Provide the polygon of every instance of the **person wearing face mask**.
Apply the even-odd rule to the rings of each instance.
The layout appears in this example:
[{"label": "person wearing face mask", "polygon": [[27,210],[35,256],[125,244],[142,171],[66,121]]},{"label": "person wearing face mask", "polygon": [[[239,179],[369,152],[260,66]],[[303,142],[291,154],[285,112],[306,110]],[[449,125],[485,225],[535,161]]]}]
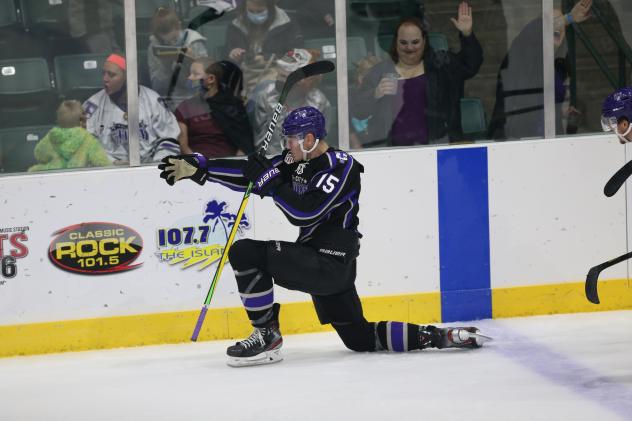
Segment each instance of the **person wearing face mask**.
[{"label": "person wearing face mask", "polygon": [[227,28],[226,37],[226,54],[230,60],[240,65],[244,71],[247,97],[256,83],[262,80],[268,75],[267,71],[275,59],[281,58],[290,49],[303,47],[303,37],[297,23],[291,19],[285,11],[276,6],[276,0],[245,0],[238,5],[237,11],[238,15]]},{"label": "person wearing face mask", "polygon": [[[266,80],[256,86],[248,104],[254,115],[253,125],[255,132],[255,139],[256,145],[261,143],[268,128],[269,116],[272,115],[287,77],[292,72],[318,59],[319,54],[318,50],[294,49],[287,52],[281,59],[276,61],[276,68],[277,76],[276,80]],[[319,75],[301,80],[292,89],[286,99],[284,110],[281,115],[283,119],[291,110],[304,106],[311,106],[317,109],[326,117],[326,121],[331,119],[332,109],[331,104],[325,95],[318,87],[321,79]],[[281,152],[282,145],[280,134],[275,131],[266,153],[273,155]]]},{"label": "person wearing face mask", "polygon": [[472,10],[465,1],[458,6],[457,19],[450,19],[460,33],[461,50],[456,54],[449,51],[434,51],[428,44],[427,32],[424,23],[417,17],[408,17],[401,20],[396,29],[389,53],[390,58],[374,66],[364,79],[355,117],[361,119],[371,117],[368,129],[376,139],[383,139],[386,144],[394,146],[408,146],[443,142],[462,139],[460,99],[463,95],[464,81],[472,77],[478,72],[483,60],[483,50],[472,30],[473,25]]},{"label": "person wearing face mask", "polygon": [[[182,47],[186,58],[188,62],[195,59],[208,56],[206,48],[206,38],[196,31],[191,29],[182,29],[181,21],[175,11],[166,7],[159,7],[152,18],[152,30],[147,55],[151,86],[155,91],[164,96],[168,94],[177,56],[177,50],[165,51],[165,47]],[[176,98],[183,98],[187,94],[184,84],[186,78],[180,77],[171,95]],[[184,77],[185,70],[182,71]]]},{"label": "person wearing face mask", "polygon": [[[115,164],[121,165],[129,163],[129,143],[127,113],[126,58],[117,54],[110,54],[103,65],[103,80],[104,88],[86,100],[83,104],[83,108],[86,113],[86,129],[99,140],[108,154]],[[143,86],[139,86],[138,97],[140,137],[140,157],[142,163],[151,163],[179,150],[176,140],[180,132],[175,116],[167,107],[165,102],[155,91]]]},{"label": "person wearing face mask", "polygon": [[250,153],[254,150],[252,131],[240,94],[242,87],[242,75],[238,67],[231,62],[223,61],[214,64],[210,58],[201,58],[193,61],[187,84],[192,97],[184,101],[177,107],[175,114],[180,130],[178,141],[181,151],[186,154],[198,153],[208,158],[241,155],[245,153]]},{"label": "person wearing face mask", "polygon": [[[538,17],[527,24],[513,41],[498,70],[496,90],[496,99],[488,131],[488,137],[497,140],[516,140],[524,138],[544,137],[544,93],[542,37],[542,17]],[[589,18],[593,0],[579,0],[569,13],[564,15],[560,9],[561,5],[555,5],[554,14],[554,33],[552,41],[557,56],[554,62],[556,134],[564,134],[562,115],[566,114],[578,116],[579,112],[572,107],[564,113],[562,108],[566,95],[566,87],[563,83],[567,76],[566,58],[558,56],[565,39],[566,27],[572,23],[579,24]]]}]

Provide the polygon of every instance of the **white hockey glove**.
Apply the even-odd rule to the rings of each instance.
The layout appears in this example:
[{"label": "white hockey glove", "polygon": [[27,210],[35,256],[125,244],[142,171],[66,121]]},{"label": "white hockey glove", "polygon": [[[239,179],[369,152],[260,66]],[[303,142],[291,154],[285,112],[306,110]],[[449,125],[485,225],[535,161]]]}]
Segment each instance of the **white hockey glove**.
[{"label": "white hockey glove", "polygon": [[206,159],[202,154],[195,154],[169,156],[162,159],[162,164],[158,165],[158,169],[161,170],[160,177],[166,180],[167,183],[172,186],[178,181],[185,179],[190,179],[203,186],[207,178],[206,163]]}]

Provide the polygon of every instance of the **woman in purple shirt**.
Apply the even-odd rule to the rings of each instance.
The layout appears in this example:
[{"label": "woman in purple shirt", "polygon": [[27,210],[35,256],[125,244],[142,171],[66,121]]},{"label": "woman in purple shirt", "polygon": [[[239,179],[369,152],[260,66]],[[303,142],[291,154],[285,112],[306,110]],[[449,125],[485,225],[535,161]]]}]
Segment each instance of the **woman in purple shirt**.
[{"label": "woman in purple shirt", "polygon": [[456,140],[462,137],[460,106],[464,81],[474,76],[478,71],[483,59],[482,49],[472,30],[472,11],[466,2],[459,4],[457,19],[452,19],[453,24],[460,31],[461,51],[457,54],[447,51],[435,51],[427,46],[427,33],[421,20],[413,17],[404,18],[397,27],[395,36],[389,52],[390,59],[376,65],[365,78],[361,94],[362,99],[356,118],[366,118],[372,116],[369,122],[369,131],[382,138],[388,145],[399,146],[434,143],[444,140]]}]

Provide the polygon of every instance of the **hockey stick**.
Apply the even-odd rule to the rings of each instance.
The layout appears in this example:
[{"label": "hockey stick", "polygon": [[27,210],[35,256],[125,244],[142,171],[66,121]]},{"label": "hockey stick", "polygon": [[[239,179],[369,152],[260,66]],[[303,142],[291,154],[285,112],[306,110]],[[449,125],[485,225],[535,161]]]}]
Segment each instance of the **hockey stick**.
[{"label": "hockey stick", "polygon": [[[333,71],[335,67],[333,63],[329,61],[319,61],[307,65],[291,73],[287,78],[274,110],[261,146],[257,152],[260,156],[264,156],[267,149],[284,107],[284,103],[292,87],[299,81],[308,77],[327,73]],[[220,277],[229,252],[230,247],[234,239],[254,184],[250,182],[247,187],[243,197],[235,220],[214,275],[213,279],[194,329],[191,340],[196,342],[198,337],[203,323],[217,283]]]},{"label": "hockey stick", "polygon": [[588,272],[585,285],[585,292],[587,299],[591,302],[595,304],[599,304],[600,302],[598,295],[597,286],[598,277],[603,270],[614,265],[615,265],[632,257],[632,252],[630,252],[625,254],[603,263],[593,267]]},{"label": "hockey stick", "polygon": [[604,187],[604,194],[608,197],[610,197],[617,193],[620,188],[625,182],[630,175],[632,175],[632,160],[621,167],[607,182]]}]

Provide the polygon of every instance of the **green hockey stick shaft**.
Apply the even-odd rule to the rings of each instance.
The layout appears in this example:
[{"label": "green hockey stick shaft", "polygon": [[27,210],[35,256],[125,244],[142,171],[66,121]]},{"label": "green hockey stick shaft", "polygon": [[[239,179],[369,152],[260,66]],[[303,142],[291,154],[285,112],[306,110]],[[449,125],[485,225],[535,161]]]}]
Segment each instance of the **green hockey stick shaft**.
[{"label": "green hockey stick shaft", "polygon": [[[329,61],[319,61],[307,65],[292,72],[287,78],[285,84],[279,97],[279,101],[275,107],[272,117],[260,148],[257,152],[264,156],[277,124],[281,116],[283,109],[283,105],[292,87],[298,82],[308,77],[326,73],[333,71],[335,67],[333,63]],[[239,226],[254,184],[250,182],[247,187],[241,202],[237,215],[221,257],[217,267],[203,306],[201,310],[190,341],[197,341],[218,281],[220,277],[231,246]]]}]

